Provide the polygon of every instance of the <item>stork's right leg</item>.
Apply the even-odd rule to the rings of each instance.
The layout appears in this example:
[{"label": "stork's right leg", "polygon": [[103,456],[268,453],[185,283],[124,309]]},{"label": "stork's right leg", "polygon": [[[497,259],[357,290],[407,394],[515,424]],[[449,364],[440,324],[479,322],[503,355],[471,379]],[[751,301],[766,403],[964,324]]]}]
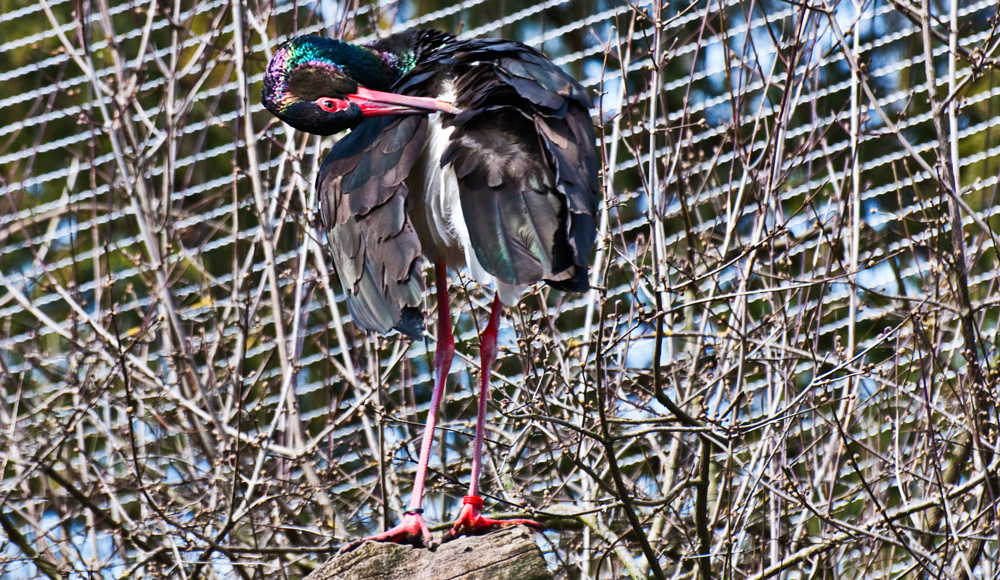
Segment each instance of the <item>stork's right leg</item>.
[{"label": "stork's right leg", "polygon": [[388,531],[349,543],[341,549],[341,553],[351,551],[366,541],[390,542],[425,547],[431,544],[431,535],[422,515],[422,496],[424,491],[426,472],[435,431],[436,420],[455,349],[451,326],[446,268],[444,262],[437,262],[436,267],[436,288],[438,303],[437,346],[434,359],[435,381],[428,417],[424,429],[421,447],[414,484],[408,508],[401,523]]},{"label": "stork's right leg", "polygon": [[483,501],[478,495],[479,481],[482,470],[482,451],[485,435],[485,424],[489,394],[490,378],[497,354],[498,335],[502,306],[498,293],[494,299],[488,324],[481,336],[481,377],[479,401],[469,492],[463,500],[463,507],[452,529],[444,534],[441,542],[447,542],[464,535],[482,535],[505,527],[524,525],[537,531],[544,531],[546,526],[536,521],[524,519],[508,519],[504,520],[490,519],[482,516]]}]

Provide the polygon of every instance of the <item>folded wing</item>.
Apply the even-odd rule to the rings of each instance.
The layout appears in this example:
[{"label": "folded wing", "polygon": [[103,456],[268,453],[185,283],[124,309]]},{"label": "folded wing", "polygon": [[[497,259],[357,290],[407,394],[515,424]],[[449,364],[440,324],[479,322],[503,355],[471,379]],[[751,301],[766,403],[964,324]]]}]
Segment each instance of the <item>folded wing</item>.
[{"label": "folded wing", "polygon": [[364,121],[336,144],[325,159],[318,178],[321,221],[327,232],[328,243],[352,317],[360,327],[384,334],[394,328],[417,340],[423,333],[423,319],[420,308],[424,286],[420,270],[421,245],[405,210],[408,189],[404,181],[418,158],[426,137],[426,118],[422,116],[372,118]]}]

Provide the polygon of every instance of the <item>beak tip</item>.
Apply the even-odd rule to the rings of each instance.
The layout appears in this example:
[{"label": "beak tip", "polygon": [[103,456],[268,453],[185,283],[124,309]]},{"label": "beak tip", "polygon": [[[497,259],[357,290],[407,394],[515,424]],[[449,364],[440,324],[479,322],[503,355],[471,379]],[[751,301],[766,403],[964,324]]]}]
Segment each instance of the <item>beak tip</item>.
[{"label": "beak tip", "polygon": [[462,110],[455,106],[452,101],[442,100],[438,99],[440,100],[436,100],[436,105],[435,109],[439,112],[452,115],[456,115],[461,114]]}]

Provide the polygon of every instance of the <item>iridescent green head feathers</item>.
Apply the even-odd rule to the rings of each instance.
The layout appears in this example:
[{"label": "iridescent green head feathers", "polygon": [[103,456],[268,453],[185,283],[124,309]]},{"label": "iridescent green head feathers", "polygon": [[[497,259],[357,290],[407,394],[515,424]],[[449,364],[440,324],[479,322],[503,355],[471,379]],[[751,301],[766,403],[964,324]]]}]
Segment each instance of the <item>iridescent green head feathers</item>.
[{"label": "iridescent green head feathers", "polygon": [[298,36],[283,44],[274,54],[265,73],[261,103],[272,113],[295,128],[316,134],[327,135],[355,126],[366,116],[379,114],[380,109],[364,99],[356,98],[360,88],[376,91],[386,91],[415,64],[414,51],[391,52],[378,50],[373,46],[360,46],[317,36]]}]

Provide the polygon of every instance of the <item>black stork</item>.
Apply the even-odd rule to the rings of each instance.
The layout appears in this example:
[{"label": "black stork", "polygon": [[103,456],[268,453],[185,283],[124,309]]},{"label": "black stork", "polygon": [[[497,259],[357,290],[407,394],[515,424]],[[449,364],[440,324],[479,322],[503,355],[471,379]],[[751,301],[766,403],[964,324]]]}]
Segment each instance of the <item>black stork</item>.
[{"label": "black stork", "polygon": [[[451,327],[446,269],[465,267],[480,284],[493,286],[496,291],[488,323],[481,336],[481,384],[469,491],[457,521],[442,540],[483,533],[509,525],[524,524],[541,531],[545,526],[530,520],[491,520],[480,515],[483,503],[478,494],[490,373],[496,358],[498,329],[502,305],[515,305],[526,287],[542,280],[558,290],[581,292],[588,289],[589,254],[596,237],[595,217],[599,195],[590,98],[581,85],[537,51],[521,43],[500,39],[461,40],[437,30],[411,30],[362,46],[315,36],[294,37],[276,51],[265,73],[262,102],[269,111],[296,129],[323,136],[352,129],[330,149],[318,175],[320,218],[352,318],[363,329],[384,333],[395,330],[416,340],[424,334],[422,257],[435,264],[438,311],[435,381],[411,498],[401,524],[369,539],[429,546],[432,537],[422,516],[421,502],[436,419],[455,348]],[[346,545],[344,552],[358,546],[363,540]]]}]

